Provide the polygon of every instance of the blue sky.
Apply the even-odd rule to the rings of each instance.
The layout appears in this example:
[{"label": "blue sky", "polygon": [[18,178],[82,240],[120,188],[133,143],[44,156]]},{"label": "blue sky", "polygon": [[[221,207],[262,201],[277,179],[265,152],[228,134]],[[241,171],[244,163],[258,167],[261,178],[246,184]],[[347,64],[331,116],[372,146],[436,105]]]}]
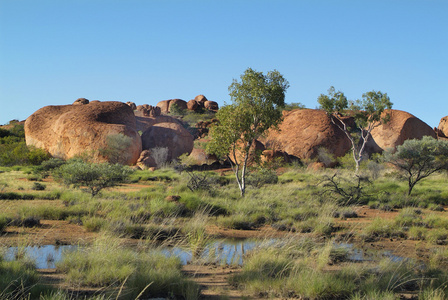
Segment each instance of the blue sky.
[{"label": "blue sky", "polygon": [[228,86],[249,67],[264,72],[277,69],[290,83],[285,102],[300,102],[309,108],[317,108],[317,97],[331,86],[342,91],[351,99],[358,99],[366,91],[377,90],[388,93],[396,109],[408,111],[433,127],[438,125],[441,118],[448,115],[448,0],[389,0],[361,1],[323,0],[291,1],[207,0],[200,1],[144,0],[0,0],[0,124],[5,124],[14,119],[25,119],[42,106],[69,104],[82,97],[92,100],[134,101],[137,105],[146,103],[153,105],[162,100],[174,98],[189,100],[200,94],[219,103],[229,102]]}]

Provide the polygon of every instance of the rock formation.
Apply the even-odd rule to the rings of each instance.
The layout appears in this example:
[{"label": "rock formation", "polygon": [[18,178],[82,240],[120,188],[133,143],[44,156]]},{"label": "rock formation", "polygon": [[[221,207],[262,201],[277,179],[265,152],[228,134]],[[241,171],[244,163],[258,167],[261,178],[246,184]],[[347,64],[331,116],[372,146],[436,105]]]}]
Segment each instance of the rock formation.
[{"label": "rock formation", "polygon": [[143,132],[142,139],[143,149],[148,149],[150,150],[154,148],[168,148],[168,155],[166,160],[170,161],[177,158],[184,153],[190,154],[193,148],[194,138],[181,124],[174,122],[163,122],[161,123],[157,123],[151,126]]},{"label": "rock formation", "polygon": [[175,105],[180,109],[185,110],[187,109],[187,102],[181,99],[169,99],[171,100],[166,100],[160,101],[157,105],[157,107],[160,107],[161,111],[163,114],[167,114],[170,113],[172,107]]},{"label": "rock formation", "polygon": [[448,116],[445,116],[440,120],[438,128],[437,127],[438,136],[444,138],[448,138]]},{"label": "rock formation", "polygon": [[[25,133],[27,145],[44,149],[55,157],[66,159],[83,154],[91,155],[93,161],[108,161],[112,156],[120,158],[120,162],[126,164],[134,164],[138,159],[142,150],[140,137],[136,129],[136,123],[133,111],[128,105],[120,102],[92,102],[87,105],[73,105],[47,106],[40,109],[30,116],[25,123]],[[112,148],[111,140],[115,141],[114,145],[119,142],[118,148]]]},{"label": "rock formation", "polygon": [[411,114],[403,111],[391,109],[385,112],[390,114],[390,121],[373,129],[371,133],[373,139],[382,150],[389,148],[394,148],[404,143],[405,140],[410,139],[420,139],[424,136],[430,136],[436,138],[436,135],[434,131],[430,126]]},{"label": "rock formation", "polygon": [[75,105],[84,105],[89,104],[89,100],[85,98],[79,98],[72,104]]},{"label": "rock formation", "polygon": [[133,102],[128,101],[128,102],[125,103],[130,106],[133,111],[137,109],[137,107],[135,103]]},{"label": "rock formation", "polygon": [[265,138],[261,140],[268,149],[277,150],[281,150],[300,159],[310,159],[315,158],[318,154],[319,148],[325,148],[328,152],[336,157],[344,156],[351,148],[351,143],[342,131],[331,122],[330,118],[323,110],[305,109],[298,109],[290,111],[283,111],[284,120],[279,127],[279,131],[274,130],[270,130]]},{"label": "rock formation", "polygon": [[136,107],[137,112],[140,112],[140,114],[139,114],[135,112],[136,115],[143,116],[156,117],[161,115],[161,108],[156,106],[152,106],[147,104],[143,104]]}]

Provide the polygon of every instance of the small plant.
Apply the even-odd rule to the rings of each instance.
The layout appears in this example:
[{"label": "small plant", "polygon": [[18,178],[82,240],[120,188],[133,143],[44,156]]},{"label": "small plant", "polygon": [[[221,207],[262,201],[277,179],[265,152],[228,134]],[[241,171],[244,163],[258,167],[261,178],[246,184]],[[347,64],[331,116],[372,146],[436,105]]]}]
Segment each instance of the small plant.
[{"label": "small plant", "polygon": [[149,149],[151,154],[150,154],[152,158],[153,158],[155,162],[157,167],[160,168],[164,166],[167,162],[168,161],[168,157],[169,151],[167,147],[157,147]]},{"label": "small plant", "polygon": [[38,182],[34,182],[32,188],[31,188],[32,190],[41,191],[46,189],[46,185],[42,184]]}]

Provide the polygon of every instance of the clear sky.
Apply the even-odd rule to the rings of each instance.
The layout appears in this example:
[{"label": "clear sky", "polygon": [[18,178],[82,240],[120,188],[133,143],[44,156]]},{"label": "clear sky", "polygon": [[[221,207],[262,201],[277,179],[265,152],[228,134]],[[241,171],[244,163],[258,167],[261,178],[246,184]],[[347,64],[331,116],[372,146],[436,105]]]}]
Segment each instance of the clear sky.
[{"label": "clear sky", "polygon": [[277,69],[290,83],[285,102],[300,102],[309,108],[317,108],[317,97],[331,86],[344,92],[349,99],[360,99],[363,93],[372,90],[379,90],[388,94],[394,104],[393,108],[410,112],[432,127],[438,126],[440,119],[448,114],[448,0],[352,0],[290,0],[205,0],[201,1],[141,0],[0,0],[0,124],[5,124],[14,119],[25,119],[42,106],[69,104],[82,97],[92,100],[112,100],[155,105],[159,101],[174,98],[189,100],[200,94],[219,103],[229,102],[228,86],[249,67],[264,72]]}]

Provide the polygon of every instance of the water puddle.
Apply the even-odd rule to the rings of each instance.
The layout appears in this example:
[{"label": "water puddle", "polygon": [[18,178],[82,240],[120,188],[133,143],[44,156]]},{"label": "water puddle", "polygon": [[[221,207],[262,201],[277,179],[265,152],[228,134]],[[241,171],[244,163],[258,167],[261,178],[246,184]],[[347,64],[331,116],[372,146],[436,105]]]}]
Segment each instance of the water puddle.
[{"label": "water puddle", "polygon": [[61,260],[64,254],[64,253],[78,249],[78,246],[74,245],[64,245],[60,246],[50,245],[45,245],[43,246],[12,247],[7,248],[6,252],[4,255],[4,260],[11,261],[16,259],[19,257],[23,257],[25,256],[35,261],[37,269],[47,269],[56,268],[55,264]]},{"label": "water puddle", "polygon": [[[180,247],[168,247],[160,249],[166,256],[175,256],[179,258],[184,265],[190,262],[194,259],[209,263],[213,263],[233,265],[242,265],[244,261],[244,255],[248,252],[263,243],[269,245],[277,241],[275,240],[262,241],[258,240],[236,240],[227,239],[223,240],[218,240],[208,244],[198,256],[194,258],[191,251]],[[10,261],[25,256],[31,258],[36,262],[37,269],[48,269],[55,268],[57,262],[61,261],[65,253],[78,250],[79,246],[75,245],[65,245],[61,246],[49,245],[43,246],[13,247],[7,248],[4,259]],[[378,257],[387,257],[396,262],[406,260],[407,258],[394,255],[390,251],[376,252],[367,252],[357,248],[353,244],[343,243],[339,243],[335,246],[348,250],[348,259],[354,261],[373,261],[378,259]]]}]

